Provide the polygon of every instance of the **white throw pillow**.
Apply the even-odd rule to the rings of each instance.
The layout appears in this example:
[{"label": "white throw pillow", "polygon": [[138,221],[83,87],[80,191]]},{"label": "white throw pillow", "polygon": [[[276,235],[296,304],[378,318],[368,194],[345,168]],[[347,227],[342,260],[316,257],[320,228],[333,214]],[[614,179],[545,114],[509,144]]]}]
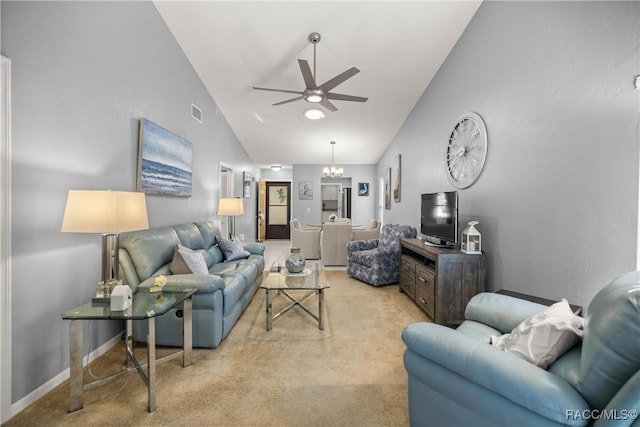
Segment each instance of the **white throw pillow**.
[{"label": "white throw pillow", "polygon": [[520,323],[511,333],[500,336],[491,336],[491,345],[503,350],[511,352],[544,369],[550,365],[559,357],[581,340],[584,319],[573,313],[566,299],[563,299]]},{"label": "white throw pillow", "polygon": [[177,246],[170,268],[173,274],[187,274],[191,273],[200,274],[208,274],[208,270],[205,259],[201,253],[180,245]]}]

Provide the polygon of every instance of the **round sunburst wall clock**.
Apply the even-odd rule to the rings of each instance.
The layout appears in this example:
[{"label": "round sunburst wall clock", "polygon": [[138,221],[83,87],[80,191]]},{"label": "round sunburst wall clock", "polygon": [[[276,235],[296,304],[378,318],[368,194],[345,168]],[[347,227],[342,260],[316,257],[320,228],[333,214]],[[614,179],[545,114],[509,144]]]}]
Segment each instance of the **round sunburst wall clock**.
[{"label": "round sunburst wall clock", "polygon": [[485,162],[487,151],[487,131],[483,120],[477,113],[469,112],[464,114],[457,119],[450,132],[447,148],[445,165],[447,178],[457,188],[463,189],[471,186],[478,178],[483,168]]}]

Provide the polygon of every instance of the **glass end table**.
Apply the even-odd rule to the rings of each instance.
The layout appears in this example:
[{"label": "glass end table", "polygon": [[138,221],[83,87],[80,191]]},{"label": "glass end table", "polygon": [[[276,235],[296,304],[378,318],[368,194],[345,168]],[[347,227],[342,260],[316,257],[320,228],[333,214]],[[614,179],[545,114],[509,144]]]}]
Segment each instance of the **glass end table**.
[{"label": "glass end table", "polygon": [[[126,373],[134,369],[139,373],[148,390],[148,411],[153,412],[156,407],[156,364],[173,358],[179,355],[183,355],[183,368],[192,364],[192,303],[191,298],[198,290],[191,289],[175,292],[164,291],[158,292],[149,292],[145,289],[140,289],[133,296],[131,306],[121,311],[111,311],[109,302],[89,302],[62,313],[62,318],[70,321],[70,413],[83,408],[83,390],[112,380],[121,374]],[[83,376],[83,320],[126,320],[126,357],[127,369],[115,373],[107,377],[84,385]],[[183,303],[183,350],[156,360],[155,345],[155,318],[165,313]],[[139,363],[133,353],[132,320],[146,320],[148,324],[147,361],[147,373],[143,368],[144,364]],[[128,369],[130,361],[132,368]]]}]

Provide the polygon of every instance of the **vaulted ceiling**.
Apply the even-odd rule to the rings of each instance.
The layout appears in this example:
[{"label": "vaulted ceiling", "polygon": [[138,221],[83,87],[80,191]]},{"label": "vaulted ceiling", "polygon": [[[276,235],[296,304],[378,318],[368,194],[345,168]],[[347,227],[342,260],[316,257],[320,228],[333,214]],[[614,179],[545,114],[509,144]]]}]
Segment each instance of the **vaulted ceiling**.
[{"label": "vaulted ceiling", "polygon": [[[376,164],[383,154],[479,7],[481,1],[254,1],[156,1],[155,5],[216,103],[220,113],[224,116],[253,162],[259,165],[325,164],[331,160],[331,140],[335,141],[335,164]],[[253,86],[301,91],[306,88],[297,59],[305,59],[314,70],[314,45],[307,40],[311,32],[319,32],[322,38],[316,46],[316,82],[320,84],[354,66],[361,71],[332,90],[338,93],[367,97],[367,102],[331,101],[339,110],[332,112],[320,106],[327,114],[323,120],[311,121],[303,116],[304,110],[317,105],[301,100],[277,106],[271,105],[298,96],[294,94],[253,90]]]}]

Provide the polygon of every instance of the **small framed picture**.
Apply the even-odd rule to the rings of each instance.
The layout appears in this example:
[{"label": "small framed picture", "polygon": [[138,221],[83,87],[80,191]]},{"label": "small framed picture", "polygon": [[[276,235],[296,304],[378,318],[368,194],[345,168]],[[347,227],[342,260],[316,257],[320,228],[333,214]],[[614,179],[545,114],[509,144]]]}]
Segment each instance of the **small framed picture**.
[{"label": "small framed picture", "polygon": [[299,185],[299,200],[313,200],[313,183],[311,182],[300,182]]},{"label": "small framed picture", "polygon": [[358,196],[369,196],[369,183],[367,182],[363,182],[365,183],[358,183]]}]

